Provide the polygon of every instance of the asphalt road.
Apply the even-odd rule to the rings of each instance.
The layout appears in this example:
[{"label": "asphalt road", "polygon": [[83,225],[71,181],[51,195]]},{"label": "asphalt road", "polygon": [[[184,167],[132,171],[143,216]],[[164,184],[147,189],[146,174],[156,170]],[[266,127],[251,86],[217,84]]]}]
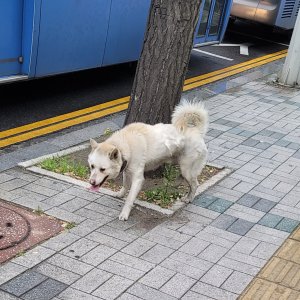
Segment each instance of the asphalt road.
[{"label": "asphalt road", "polygon": [[[98,104],[129,95],[134,77],[136,63],[131,63],[69,74],[2,85],[0,87],[1,108],[0,113],[0,131],[5,130],[38,121]],[[291,32],[278,31],[274,32],[269,28],[256,24],[238,22],[229,27],[221,45],[201,47],[192,51],[187,77],[188,78],[207,73],[288,48]],[[240,54],[246,49],[249,55]],[[242,50],[238,44],[242,44]]]}]

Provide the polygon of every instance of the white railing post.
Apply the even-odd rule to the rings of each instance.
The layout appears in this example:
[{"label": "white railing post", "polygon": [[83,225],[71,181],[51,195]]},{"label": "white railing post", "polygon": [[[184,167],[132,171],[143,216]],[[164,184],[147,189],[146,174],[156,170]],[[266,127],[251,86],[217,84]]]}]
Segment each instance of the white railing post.
[{"label": "white railing post", "polygon": [[280,74],[279,75],[279,83],[286,85],[293,86],[300,86],[300,16],[300,11],[299,11],[293,32],[290,44],[288,49],[288,53],[282,70]]}]

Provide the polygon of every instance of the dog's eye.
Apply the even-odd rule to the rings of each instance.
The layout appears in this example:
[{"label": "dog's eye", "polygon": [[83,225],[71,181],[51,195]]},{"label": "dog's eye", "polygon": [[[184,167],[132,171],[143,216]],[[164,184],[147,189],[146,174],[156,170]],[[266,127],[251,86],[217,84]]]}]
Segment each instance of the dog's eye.
[{"label": "dog's eye", "polygon": [[92,163],[91,168],[92,169],[94,169],[94,165]]},{"label": "dog's eye", "polygon": [[104,172],[105,170],[105,168],[100,168],[100,172]]}]

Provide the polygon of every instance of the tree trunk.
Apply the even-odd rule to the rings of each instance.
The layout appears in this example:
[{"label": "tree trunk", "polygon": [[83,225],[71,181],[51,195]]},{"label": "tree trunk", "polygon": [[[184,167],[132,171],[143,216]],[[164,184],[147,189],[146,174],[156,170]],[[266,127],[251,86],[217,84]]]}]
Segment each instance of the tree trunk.
[{"label": "tree trunk", "polygon": [[130,102],[125,121],[125,125],[134,122],[144,122],[149,124],[164,123],[169,123],[173,109],[180,99],[193,43],[195,28],[197,24],[201,0],[152,0],[145,39],[142,53],[138,63],[134,82],[131,94]]}]

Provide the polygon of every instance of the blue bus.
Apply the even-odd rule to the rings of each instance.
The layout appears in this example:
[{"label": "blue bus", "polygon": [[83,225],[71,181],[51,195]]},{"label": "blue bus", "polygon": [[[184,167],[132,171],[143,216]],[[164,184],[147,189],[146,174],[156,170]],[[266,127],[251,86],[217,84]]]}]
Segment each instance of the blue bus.
[{"label": "blue bus", "polygon": [[[142,47],[151,0],[0,0],[0,83],[11,81],[29,79],[106,66],[138,60]],[[223,38],[229,17],[232,0],[204,0],[201,5],[199,13],[199,19],[195,34],[194,45],[201,45],[220,42]]]}]

